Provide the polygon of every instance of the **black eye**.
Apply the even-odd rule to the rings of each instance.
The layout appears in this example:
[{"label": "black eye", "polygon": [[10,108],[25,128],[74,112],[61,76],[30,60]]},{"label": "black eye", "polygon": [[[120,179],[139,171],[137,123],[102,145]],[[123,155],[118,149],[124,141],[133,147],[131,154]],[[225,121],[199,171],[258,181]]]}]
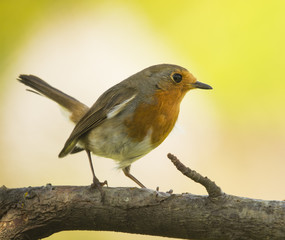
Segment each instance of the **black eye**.
[{"label": "black eye", "polygon": [[172,79],[177,83],[180,83],[182,80],[182,75],[177,73],[176,73],[172,75]]}]

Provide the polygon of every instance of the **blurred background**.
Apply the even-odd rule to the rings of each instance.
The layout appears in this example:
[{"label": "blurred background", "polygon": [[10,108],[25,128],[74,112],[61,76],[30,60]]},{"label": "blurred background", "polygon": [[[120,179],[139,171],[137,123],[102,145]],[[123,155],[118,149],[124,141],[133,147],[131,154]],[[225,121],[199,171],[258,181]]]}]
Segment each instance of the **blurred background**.
[{"label": "blurred background", "polygon": [[[193,90],[184,98],[178,122],[170,136],[156,149],[132,165],[132,172],[145,186],[154,189],[159,185],[161,192],[173,189],[175,193],[190,192],[194,194],[206,194],[204,188],[188,179],[178,172],[166,156],[169,151],[178,156],[183,163],[215,181],[228,194],[253,198],[281,200],[285,198],[284,188],[280,187],[285,180],[284,170],[285,166],[285,92],[284,70],[285,56],[285,4],[284,0],[264,1],[189,0],[163,1],[124,1],[16,0],[12,1],[2,0],[0,4],[0,93],[1,103],[0,134],[0,184],[12,188],[44,185],[48,183],[55,185],[89,185],[92,179],[86,154],[80,153],[61,159],[57,156],[73,127],[61,114],[56,104],[47,99],[25,91],[26,87],[16,81],[18,74],[34,74],[90,106],[105,90],[131,75],[151,65],[162,63],[178,64],[190,70],[199,80],[212,86],[212,91]],[[137,186],[132,181],[125,177],[112,160],[94,156],[95,172],[100,180],[108,180],[109,186]],[[120,233],[76,231],[57,233],[45,239],[51,240],[64,239],[159,239],[154,237],[124,234]]]}]

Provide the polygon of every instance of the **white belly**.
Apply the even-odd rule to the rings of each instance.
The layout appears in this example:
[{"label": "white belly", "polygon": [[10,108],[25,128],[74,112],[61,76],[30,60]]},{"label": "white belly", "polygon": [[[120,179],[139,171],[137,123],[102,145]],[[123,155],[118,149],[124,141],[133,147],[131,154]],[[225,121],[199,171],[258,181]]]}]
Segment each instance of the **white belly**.
[{"label": "white belly", "polygon": [[[128,166],[152,150],[153,148],[151,145],[151,131],[146,135],[143,141],[139,142],[133,141],[128,137],[125,126],[116,121],[109,120],[105,122],[98,128],[92,130],[84,137],[84,141],[79,141],[79,145],[83,145],[86,149],[90,150],[93,154],[115,160],[118,164],[118,168],[123,168]],[[82,142],[85,142],[84,146]]]}]

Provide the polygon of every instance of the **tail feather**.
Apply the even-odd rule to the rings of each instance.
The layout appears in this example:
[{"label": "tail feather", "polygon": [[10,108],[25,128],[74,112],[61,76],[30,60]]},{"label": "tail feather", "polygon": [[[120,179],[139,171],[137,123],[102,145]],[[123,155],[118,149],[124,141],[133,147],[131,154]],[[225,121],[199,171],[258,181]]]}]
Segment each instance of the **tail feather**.
[{"label": "tail feather", "polygon": [[28,90],[34,93],[36,93],[40,95],[43,95],[54,101],[67,110],[71,113],[70,118],[71,122],[77,123],[81,118],[87,111],[89,108],[84,104],[72,97],[53,87],[41,79],[33,75],[20,75],[18,79],[20,82],[32,88],[34,90]]}]

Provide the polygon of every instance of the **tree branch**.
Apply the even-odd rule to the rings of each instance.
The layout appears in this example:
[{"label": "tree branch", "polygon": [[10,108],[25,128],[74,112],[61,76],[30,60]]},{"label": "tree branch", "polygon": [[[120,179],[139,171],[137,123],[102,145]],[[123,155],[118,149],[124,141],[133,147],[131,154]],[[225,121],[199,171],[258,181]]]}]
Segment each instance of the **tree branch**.
[{"label": "tree branch", "polygon": [[[69,230],[88,230],[115,231],[190,239],[245,240],[263,239],[278,240],[284,239],[285,233],[285,201],[272,201],[258,200],[222,194],[214,194],[217,190],[214,183],[202,177],[197,179],[194,177],[198,182],[202,182],[211,196],[201,196],[189,194],[173,194],[154,191],[149,189],[127,188],[116,188],[104,187],[104,201],[102,201],[100,192],[88,186],[53,186],[49,184],[44,187],[36,187],[9,189],[4,186],[0,188],[0,239],[15,239],[19,240],[43,238],[60,231]],[[214,186],[209,188],[208,184]]]},{"label": "tree branch", "polygon": [[206,177],[204,177],[200,174],[193,170],[187,167],[179,161],[177,157],[170,153],[166,156],[169,158],[179,171],[183,173],[183,174],[191,179],[196,182],[199,183],[205,187],[208,193],[210,198],[220,197],[223,194],[220,188],[212,181]]}]

